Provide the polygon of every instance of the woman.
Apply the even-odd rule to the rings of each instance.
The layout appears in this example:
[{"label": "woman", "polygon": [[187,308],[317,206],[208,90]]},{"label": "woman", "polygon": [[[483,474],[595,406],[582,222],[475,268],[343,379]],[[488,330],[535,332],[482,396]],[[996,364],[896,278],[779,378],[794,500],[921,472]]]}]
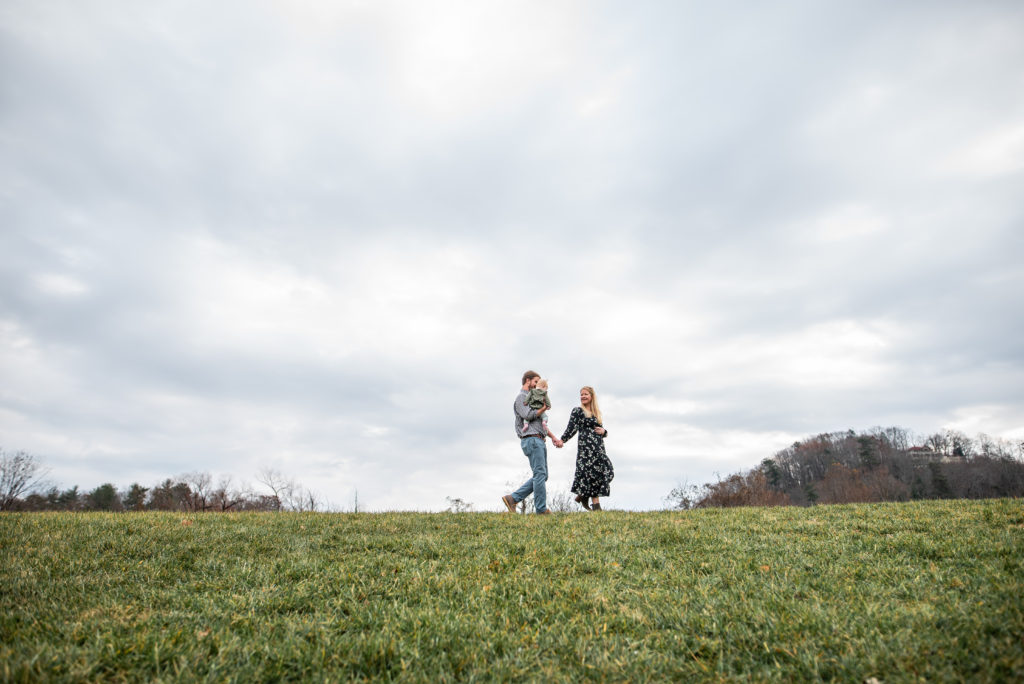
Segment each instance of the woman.
[{"label": "woman", "polygon": [[578,432],[579,436],[575,474],[571,489],[576,495],[575,500],[588,510],[601,511],[599,498],[610,496],[609,484],[614,476],[613,467],[605,452],[604,439],[608,434],[602,424],[602,416],[593,387],[585,386],[580,391],[580,406],[572,410],[567,428],[561,438],[562,443],[569,440]]}]

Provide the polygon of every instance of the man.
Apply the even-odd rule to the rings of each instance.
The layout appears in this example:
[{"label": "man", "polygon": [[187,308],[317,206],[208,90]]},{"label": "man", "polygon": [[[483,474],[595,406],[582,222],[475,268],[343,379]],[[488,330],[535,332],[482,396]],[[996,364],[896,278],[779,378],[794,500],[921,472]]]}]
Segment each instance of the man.
[{"label": "man", "polygon": [[[521,391],[515,400],[514,408],[516,433],[520,440],[520,445],[530,464],[532,477],[513,493],[502,497],[503,502],[510,513],[515,513],[516,505],[533,493],[535,512],[539,514],[550,514],[546,504],[546,490],[547,470],[546,431],[542,418],[548,408],[531,409],[526,402],[530,390],[536,388],[541,376],[532,370],[523,374]],[[552,435],[555,446],[560,448],[563,442]]]}]

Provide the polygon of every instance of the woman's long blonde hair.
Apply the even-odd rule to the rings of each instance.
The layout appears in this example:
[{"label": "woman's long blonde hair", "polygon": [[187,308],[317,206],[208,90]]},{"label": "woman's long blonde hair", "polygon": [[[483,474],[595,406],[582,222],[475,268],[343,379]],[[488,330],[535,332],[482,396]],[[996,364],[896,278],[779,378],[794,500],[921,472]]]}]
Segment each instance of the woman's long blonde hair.
[{"label": "woman's long blonde hair", "polygon": [[590,408],[589,409],[581,404],[585,416],[596,418],[597,422],[603,424],[602,415],[594,389],[590,386],[585,386],[580,389],[581,392],[585,390],[589,392],[591,397]]}]

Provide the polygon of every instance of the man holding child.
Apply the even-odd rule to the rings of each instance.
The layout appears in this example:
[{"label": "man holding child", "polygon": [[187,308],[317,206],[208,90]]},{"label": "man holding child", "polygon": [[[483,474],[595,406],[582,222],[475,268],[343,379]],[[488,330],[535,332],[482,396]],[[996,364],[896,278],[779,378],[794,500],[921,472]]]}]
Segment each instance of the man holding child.
[{"label": "man holding child", "polygon": [[537,390],[541,379],[539,374],[531,370],[523,374],[521,391],[516,398],[514,406],[516,435],[520,438],[521,447],[530,464],[532,477],[513,493],[503,496],[502,500],[509,512],[515,513],[516,505],[533,493],[535,512],[539,514],[551,514],[547,508],[546,493],[547,465],[546,436],[550,436],[556,447],[561,448],[564,443],[550,432],[543,416],[550,406],[550,402]]}]

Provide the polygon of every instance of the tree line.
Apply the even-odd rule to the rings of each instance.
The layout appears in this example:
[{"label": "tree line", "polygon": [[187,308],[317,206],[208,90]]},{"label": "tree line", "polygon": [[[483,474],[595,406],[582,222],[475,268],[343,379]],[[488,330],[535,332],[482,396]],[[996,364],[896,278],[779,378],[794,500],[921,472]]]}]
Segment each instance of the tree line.
[{"label": "tree line", "polygon": [[682,509],[712,507],[800,505],[967,498],[1024,497],[1024,442],[1011,442],[981,434],[972,439],[960,431],[946,430],[918,440],[902,427],[888,427],[857,433],[853,431],[825,433],[799,441],[762,461],[758,467],[701,486],[679,485],[668,494],[666,501],[673,508]]},{"label": "tree line", "polygon": [[62,489],[45,482],[46,469],[35,455],[23,451],[9,452],[0,449],[0,511],[169,511],[192,512],[285,511],[316,511],[324,508],[324,503],[319,496],[277,470],[267,468],[260,471],[255,478],[260,490],[248,485],[236,485],[229,475],[215,481],[209,472],[193,472],[166,479],[148,488],[136,482],[124,489],[118,489],[113,483],[104,483],[90,490],[81,490],[78,486]]},{"label": "tree line", "polygon": [[[1024,497],[1024,441],[1012,442],[981,434],[974,438],[950,429],[919,439],[899,426],[859,432],[850,431],[819,434],[796,443],[763,460],[758,467],[698,486],[682,484],[672,489],[664,500],[673,509],[714,507],[800,505],[894,501],[924,499]],[[322,511],[326,504],[319,496],[277,470],[265,468],[255,476],[260,489],[234,483],[229,475],[215,482],[209,472],[193,472],[166,479],[148,488],[136,482],[121,490],[109,482],[84,492],[77,485],[65,490],[45,483],[46,470],[38,457],[23,451],[11,452],[0,449],[0,511],[151,511],[212,512],[257,511]],[[560,510],[571,510],[570,495],[553,495],[549,504]],[[460,498],[449,499],[449,511],[472,511],[472,504]]]}]

